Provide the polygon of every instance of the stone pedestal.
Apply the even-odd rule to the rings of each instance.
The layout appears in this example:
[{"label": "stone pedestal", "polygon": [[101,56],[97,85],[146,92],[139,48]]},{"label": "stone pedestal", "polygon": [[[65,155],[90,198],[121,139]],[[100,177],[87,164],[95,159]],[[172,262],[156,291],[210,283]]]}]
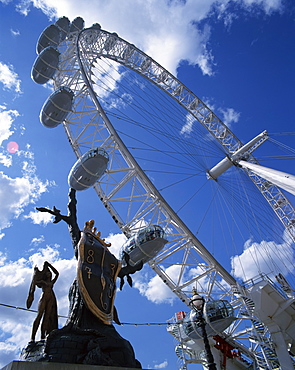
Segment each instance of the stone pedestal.
[{"label": "stone pedestal", "polygon": [[22,350],[20,360],[24,360],[27,362],[41,362],[73,364],[82,364],[122,368],[137,368],[142,369],[141,365],[135,358],[134,352],[131,344],[120,336],[113,326],[100,324],[100,330],[82,329],[69,325],[61,329],[57,329],[51,332],[44,340],[36,342],[29,342],[27,346]]},{"label": "stone pedestal", "polygon": [[62,363],[34,362],[18,361],[14,361],[4,367],[0,370],[134,370],[134,368],[129,368],[102,366],[90,365],[74,364]]}]

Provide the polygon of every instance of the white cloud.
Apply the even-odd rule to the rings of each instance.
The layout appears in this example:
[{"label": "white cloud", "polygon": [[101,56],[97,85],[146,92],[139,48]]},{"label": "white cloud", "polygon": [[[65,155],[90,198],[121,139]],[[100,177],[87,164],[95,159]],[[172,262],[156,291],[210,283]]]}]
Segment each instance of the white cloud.
[{"label": "white cloud", "polygon": [[180,132],[180,133],[186,137],[190,136],[191,133],[193,129],[193,125],[195,121],[196,122],[195,118],[190,114],[189,113],[186,117],[186,122],[182,128]]},{"label": "white cloud", "polygon": [[55,8],[55,4],[51,3],[49,0],[47,5],[47,1],[39,0],[35,1],[29,0],[21,0],[16,6],[16,10],[22,14],[26,16],[29,12],[32,5],[40,9],[51,19],[54,17],[55,13],[53,9],[54,6]]},{"label": "white cloud", "polygon": [[[18,344],[15,344],[15,336],[13,335],[17,332],[20,336],[22,332],[24,336],[26,332],[29,336],[29,326],[27,325],[23,325],[20,327],[14,320],[10,331],[6,325],[6,330],[8,331],[3,333],[10,335],[2,342],[0,342],[1,360],[0,364],[1,368],[5,366],[10,362],[15,359],[19,358],[19,342],[16,342]],[[3,327],[6,322],[3,319]],[[0,325],[0,330],[2,327],[2,325]]]},{"label": "white cloud", "polygon": [[42,235],[38,238],[36,238],[36,237],[32,239],[31,244],[31,245],[36,246],[40,244],[45,241],[44,235]]},{"label": "white cloud", "polygon": [[10,29],[12,35],[15,36],[19,36],[20,34],[19,30],[16,30]]},{"label": "white cloud", "polygon": [[[8,139],[13,133],[14,132],[11,128],[13,122],[15,118],[19,116],[19,113],[15,110],[7,110],[5,106],[1,105],[0,106],[0,144],[1,146],[3,141]],[[0,71],[0,82],[1,80],[1,69]]]},{"label": "white cloud", "polygon": [[[133,279],[134,283],[133,286],[139,290],[141,294],[145,296],[150,301],[158,304],[161,303],[167,303],[171,304],[176,300],[176,295],[172,291],[161,279],[158,275],[155,276],[150,279],[149,274],[143,270],[135,274]],[[181,267],[181,266],[176,265],[168,267],[165,271],[171,280],[177,281]]]},{"label": "white cloud", "polygon": [[[0,146],[2,145],[3,141],[7,140],[14,132],[11,127],[13,122],[15,118],[19,116],[19,113],[15,110],[6,110],[6,106],[0,105]],[[11,142],[7,144],[6,148],[7,150],[3,153],[0,152],[0,163],[1,163],[6,167],[10,167],[12,164],[12,156],[7,153],[11,152]]]},{"label": "white cloud", "polygon": [[261,12],[265,12],[268,16],[274,12],[283,12],[283,7],[282,0],[236,0],[233,2],[225,0],[223,1],[215,1],[213,5],[213,9],[217,15],[218,19],[223,20],[225,26],[229,28],[235,19],[236,21],[239,17],[239,15],[230,10],[230,6],[235,2],[239,4],[243,8],[251,14],[255,16]]},{"label": "white cloud", "polygon": [[[106,242],[111,243],[110,252],[116,256],[118,259],[119,257],[120,251],[122,246],[125,242],[127,239],[123,233],[118,233],[120,234],[111,234],[105,238],[106,240]],[[102,237],[104,237],[103,234]]]},{"label": "white cloud", "polygon": [[288,236],[286,235],[285,241],[281,244],[276,244],[272,241],[264,241],[257,243],[249,240],[245,243],[243,253],[240,255],[233,256],[231,260],[232,273],[235,277],[240,278],[244,281],[248,280],[257,276],[262,272],[269,275],[270,278],[274,278],[274,272],[279,272],[286,276],[289,272],[294,273],[294,265],[295,259],[292,244],[288,243]]},{"label": "white cloud", "polygon": [[262,8],[266,13],[266,14],[270,14],[274,12],[282,9],[282,1],[280,0],[243,0],[244,5],[252,10],[254,8],[252,7],[258,6]]},{"label": "white cloud", "polygon": [[[231,128],[231,124],[233,123],[237,123],[240,117],[240,113],[236,112],[233,108],[226,108],[228,109],[219,108],[218,110],[222,113],[223,117],[222,118],[223,123],[227,125],[227,127]],[[196,120],[191,114],[187,114],[186,118],[186,122],[181,129],[180,134],[184,135],[185,137],[189,137],[193,130],[194,122],[195,124]],[[209,107],[208,108],[214,111],[214,107],[208,100],[205,104]]]},{"label": "white cloud", "polygon": [[154,365],[154,368],[157,369],[162,369],[167,367],[168,365],[168,361],[166,360],[161,363],[157,365]]},{"label": "white cloud", "polygon": [[21,82],[17,74],[18,73],[14,73],[13,66],[5,64],[1,62],[0,63],[0,81],[4,86],[5,89],[13,90],[18,93],[22,92],[21,91],[20,84]]},{"label": "white cloud", "polygon": [[46,189],[47,184],[42,183],[36,176],[27,176],[21,177],[11,178],[0,171],[0,202],[1,206],[0,223],[0,228],[2,229],[10,226],[11,220],[13,218],[17,218],[24,211],[24,207],[30,203],[34,203]]},{"label": "white cloud", "polygon": [[0,153],[0,163],[1,163],[6,167],[10,167],[12,164],[12,156],[10,155],[6,155],[2,153]]},{"label": "white cloud", "polygon": [[36,169],[33,160],[33,156],[29,150],[25,152],[21,150],[18,155],[27,159],[23,162],[22,169],[22,175],[14,178],[8,176],[2,171],[0,171],[0,202],[1,206],[0,221],[0,230],[9,227],[13,218],[19,217],[21,213],[23,213],[25,207],[31,203],[35,203],[40,197],[40,195],[46,191],[48,186],[50,185],[48,181],[42,182],[35,173]]},{"label": "white cloud", "polygon": [[[50,0],[43,0],[32,2],[28,0],[19,2],[17,8],[21,13],[26,15],[32,5],[42,10],[49,18],[66,16],[71,20],[80,15],[86,22],[86,26],[90,26],[94,23],[100,23],[103,28],[111,32],[115,32],[144,51],[171,72],[175,74],[178,66],[183,60],[192,65],[198,65],[204,74],[211,75],[213,71],[213,56],[208,46],[210,35],[210,29],[208,25],[200,26],[200,21],[206,20],[210,15],[214,6],[216,13],[228,23],[235,18],[235,14],[228,9],[233,2],[228,0],[212,0],[197,2],[195,0],[177,1],[153,0],[148,1],[138,0],[127,0],[119,2],[115,0],[89,2],[91,1],[65,0],[60,1]],[[268,14],[282,9],[281,0],[234,0],[238,5],[250,12],[260,10]]]},{"label": "white cloud", "polygon": [[[0,230],[11,226],[12,218],[18,218],[23,212],[25,207],[31,203],[35,203],[47,189],[47,187],[53,185],[53,181],[51,184],[48,180],[44,182],[39,179],[36,174],[36,167],[34,163],[34,154],[31,150],[29,145],[27,145],[26,150],[19,150],[14,155],[17,160],[18,158],[19,175],[15,177],[11,177],[4,172],[0,170],[0,202],[1,206],[0,221]],[[20,114],[14,110],[7,110],[5,106],[0,105],[0,145],[12,135],[13,131],[11,127],[15,118]],[[33,214],[33,212],[26,217],[32,219],[34,223],[48,223],[50,219],[49,215],[45,216],[38,216]],[[0,152],[0,163],[7,167],[12,166],[12,156]]]},{"label": "white cloud", "polygon": [[126,93],[123,93],[121,97],[117,98],[113,98],[110,100],[110,104],[109,108],[112,109],[112,108],[117,109],[123,109],[128,105],[132,103],[132,99],[133,99],[131,95]]},{"label": "white cloud", "polygon": [[54,217],[55,216],[48,214],[50,213],[40,212],[39,211],[35,212],[32,211],[28,213],[30,214],[24,216],[24,218],[29,219],[29,218],[32,220],[33,224],[37,224],[39,225],[43,224],[44,226],[53,221]]},{"label": "white cloud", "polygon": [[221,111],[223,115],[223,121],[229,128],[231,127],[231,123],[237,123],[240,117],[240,113],[236,112],[233,108],[229,108],[225,109],[219,109],[220,113]]},{"label": "white cloud", "polygon": [[103,66],[103,68],[98,68],[94,70],[95,76],[94,74],[93,79],[96,83],[94,88],[96,93],[102,98],[100,99],[106,99],[112,91],[116,90],[118,84],[120,80],[123,76],[119,71],[119,65],[112,61],[107,61]]}]

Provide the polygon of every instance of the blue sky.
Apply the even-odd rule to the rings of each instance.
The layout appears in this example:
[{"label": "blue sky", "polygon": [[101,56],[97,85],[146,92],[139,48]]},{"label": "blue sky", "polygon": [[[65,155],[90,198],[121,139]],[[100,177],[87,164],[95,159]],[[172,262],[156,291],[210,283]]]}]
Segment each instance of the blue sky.
[{"label": "blue sky", "polygon": [[[273,133],[294,133],[292,110],[294,99],[295,75],[294,71],[295,53],[295,7],[291,1],[270,0],[212,1],[200,2],[196,0],[180,1],[100,1],[38,1],[0,1],[0,205],[0,303],[24,308],[33,266],[47,260],[59,270],[60,276],[55,287],[60,315],[67,315],[67,291],[75,275],[75,262],[66,224],[53,225],[47,215],[36,212],[35,206],[56,206],[66,213],[68,188],[67,179],[69,170],[75,161],[75,157],[61,126],[51,130],[41,126],[38,113],[51,91],[49,86],[37,86],[30,78],[31,68],[36,57],[36,43],[42,30],[62,15],[72,20],[77,16],[83,16],[87,27],[97,22],[106,30],[113,32],[140,48],[171,72],[208,105],[231,129],[242,142],[246,142],[264,130]],[[146,266],[135,278],[135,288],[125,286],[122,292],[117,292],[116,305],[121,321],[128,323],[163,323],[185,307]],[[118,329],[122,336],[130,341],[143,368],[177,368],[173,337],[166,332],[165,326],[125,325]],[[194,232],[199,232],[205,245],[221,264],[241,277],[232,264],[232,256],[237,256],[250,267],[248,257],[261,240],[249,233],[247,237],[254,242],[250,247],[226,244],[226,252],[218,247],[216,240],[211,243],[213,232],[202,233],[202,221],[204,213],[195,211],[206,207],[200,199],[195,207],[188,202],[187,192],[194,193],[192,183],[176,198],[173,190],[165,194],[188,223]],[[0,367],[18,358],[20,349],[29,341],[34,314],[0,306]],[[78,216],[81,227],[87,219],[95,219],[104,237],[111,241],[116,252],[124,240],[118,228],[97,198],[92,188],[78,194]],[[294,160],[262,161],[265,165],[294,174]],[[257,151],[257,156],[292,154],[288,151],[282,152],[274,146],[266,144]],[[179,178],[174,174],[162,177],[151,171],[152,178],[158,186],[164,186],[164,180],[172,183]],[[271,136],[289,147],[294,147],[294,135]],[[9,149],[9,142],[17,142],[18,150]],[[126,125],[123,134],[131,134],[132,127]],[[32,308],[36,310],[38,298],[37,294]],[[199,369],[199,364],[190,366]]]}]

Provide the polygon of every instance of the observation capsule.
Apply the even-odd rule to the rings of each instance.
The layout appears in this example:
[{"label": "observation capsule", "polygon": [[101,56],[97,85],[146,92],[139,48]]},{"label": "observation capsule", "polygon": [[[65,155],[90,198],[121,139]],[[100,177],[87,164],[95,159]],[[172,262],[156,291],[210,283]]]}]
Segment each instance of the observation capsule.
[{"label": "observation capsule", "polygon": [[69,31],[70,27],[70,20],[66,17],[64,16],[60,18],[55,22],[55,26],[56,24],[60,30],[60,41],[63,41],[66,37]]},{"label": "observation capsule", "polygon": [[32,68],[31,74],[32,78],[36,83],[40,84],[44,84],[50,80],[53,76],[58,68],[59,58],[60,53],[52,46],[49,46],[43,49],[36,59]]},{"label": "observation capsule", "polygon": [[101,30],[99,29],[101,29],[101,25],[99,23],[95,23],[90,27],[93,29]]},{"label": "observation capsule", "polygon": [[128,254],[130,258],[129,261],[130,265],[134,265],[141,261],[145,263],[155,257],[168,241],[165,238],[165,234],[163,229],[158,225],[153,225],[143,229],[139,231],[125,242],[122,247],[120,253],[120,257],[123,259],[124,252]]},{"label": "observation capsule", "polygon": [[60,30],[58,26],[54,24],[50,25],[46,28],[45,29],[40,36],[37,43],[37,52],[38,54],[44,49],[49,46],[52,46],[57,47],[60,41]]},{"label": "observation capsule", "polygon": [[76,162],[72,168],[69,174],[68,179],[69,186],[77,191],[86,189],[94,185],[97,180],[105,173],[109,159],[107,152],[102,148],[96,148],[90,150],[80,157]]},{"label": "observation capsule", "polygon": [[76,17],[72,22],[70,25],[70,32],[77,32],[81,31],[84,27],[84,19],[80,17]]},{"label": "observation capsule", "polygon": [[[233,308],[228,301],[224,300],[216,300],[207,302],[204,307],[205,310],[204,315],[206,322],[205,328],[208,336],[212,336],[218,333],[223,331],[232,324],[233,321],[236,320]],[[202,339],[202,333],[198,317],[198,313],[193,309],[183,320],[183,324],[182,324],[184,332],[189,338],[194,339]]]},{"label": "observation capsule", "polygon": [[43,125],[49,128],[53,128],[57,126],[64,121],[69,112],[71,111],[73,103],[74,93],[67,87],[59,87],[56,91],[52,93],[44,104],[41,111],[40,116],[40,120]]}]

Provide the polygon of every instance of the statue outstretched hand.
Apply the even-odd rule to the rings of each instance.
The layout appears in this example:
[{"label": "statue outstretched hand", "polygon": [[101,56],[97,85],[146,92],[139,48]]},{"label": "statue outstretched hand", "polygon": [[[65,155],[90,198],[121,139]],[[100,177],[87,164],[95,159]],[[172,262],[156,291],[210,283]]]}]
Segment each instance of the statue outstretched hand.
[{"label": "statue outstretched hand", "polygon": [[143,266],[143,261],[138,262],[137,264],[133,266],[129,264],[130,256],[125,252],[123,252],[123,259],[125,260],[126,264],[126,266],[122,267],[118,275],[119,278],[121,279],[120,284],[120,289],[121,291],[125,282],[123,277],[127,276],[127,280],[128,284],[132,287],[132,279],[130,276],[130,274],[134,274],[136,272],[141,270]]},{"label": "statue outstretched hand", "polygon": [[37,210],[41,212],[47,212],[55,216],[55,218],[53,222],[53,223],[57,223],[61,221],[62,220],[64,216],[63,217],[60,213],[60,209],[59,211],[54,205],[53,210],[47,209],[49,208],[41,207],[36,207]]}]

